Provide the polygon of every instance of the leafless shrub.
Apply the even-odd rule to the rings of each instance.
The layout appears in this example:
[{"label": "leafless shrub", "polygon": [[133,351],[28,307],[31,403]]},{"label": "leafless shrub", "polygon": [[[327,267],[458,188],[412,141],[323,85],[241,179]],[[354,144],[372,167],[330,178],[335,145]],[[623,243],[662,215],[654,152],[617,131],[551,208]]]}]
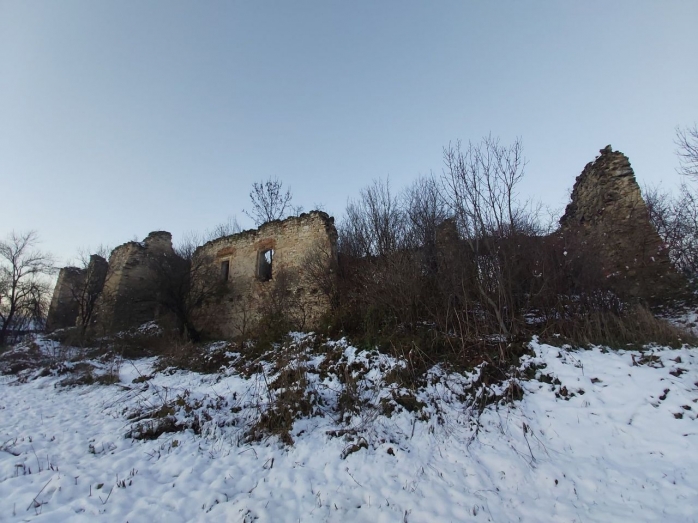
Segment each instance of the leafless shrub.
[{"label": "leafless shrub", "polygon": [[274,277],[262,292],[261,299],[258,308],[260,318],[256,327],[257,337],[264,345],[279,340],[290,331],[299,331],[304,329],[307,319],[307,311],[298,289],[299,274],[283,268],[275,269]]},{"label": "leafless shrub", "polygon": [[322,242],[318,241],[312,245],[303,259],[303,276],[307,283],[311,288],[311,292],[318,291],[325,297],[333,309],[337,308],[339,301],[337,275],[338,268],[337,255],[336,251],[326,242]]},{"label": "leafless shrub", "polygon": [[437,237],[440,225],[450,216],[447,206],[439,187],[438,181],[430,175],[429,177],[420,177],[402,193],[402,203],[407,221],[406,225],[405,244],[412,248],[422,249],[424,270],[430,273],[436,272],[437,258]]},{"label": "leafless shrub", "polygon": [[363,257],[368,256],[384,256],[392,254],[403,246],[405,235],[405,225],[404,214],[400,206],[399,199],[391,190],[389,180],[375,180],[372,185],[362,190],[358,200],[349,202],[346,209],[346,216],[339,228],[341,251],[347,255]]},{"label": "leafless shrub", "polygon": [[470,287],[478,293],[474,300],[481,312],[495,320],[500,334],[507,336],[517,331],[517,305],[514,293],[520,257],[523,251],[519,247],[519,240],[537,233],[537,214],[518,198],[517,188],[523,177],[525,165],[521,143],[518,139],[509,147],[501,145],[498,139],[488,136],[477,144],[470,143],[463,149],[460,143],[444,149],[445,170],[442,178],[443,194],[456,221],[460,235],[467,244],[468,250],[465,259],[470,267],[467,279]]}]

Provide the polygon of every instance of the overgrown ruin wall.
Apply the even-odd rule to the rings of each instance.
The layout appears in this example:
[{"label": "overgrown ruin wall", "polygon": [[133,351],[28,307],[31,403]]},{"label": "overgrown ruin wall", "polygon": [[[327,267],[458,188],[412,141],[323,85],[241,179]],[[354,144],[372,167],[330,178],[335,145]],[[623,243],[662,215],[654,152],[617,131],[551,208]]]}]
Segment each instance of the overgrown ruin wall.
[{"label": "overgrown ruin wall", "polygon": [[[195,256],[207,265],[207,274],[215,273],[215,277],[220,279],[220,291],[206,302],[196,315],[197,327],[210,336],[229,337],[247,333],[273,305],[298,328],[312,328],[329,309],[329,295],[316,277],[318,273],[330,274],[336,262],[336,231],[333,218],[322,212],[315,211],[300,216],[267,223],[259,228],[211,241],[197,250]],[[135,327],[159,317],[156,295],[159,290],[153,262],[160,256],[175,256],[170,232],[151,232],[143,242],[129,242],[113,249],[108,262],[94,255],[87,270],[70,267],[61,269],[51,304],[47,326],[47,330],[80,325],[80,294],[87,293],[97,298],[88,328],[89,332],[99,335]]]},{"label": "overgrown ruin wall", "polygon": [[[249,334],[262,318],[283,316],[297,329],[313,329],[332,305],[327,282],[332,282],[337,259],[337,233],[333,219],[323,212],[314,211],[299,216],[263,224],[260,228],[212,240],[196,250],[194,260],[203,263],[220,287],[218,292],[207,297],[195,313],[194,326],[205,335],[213,337],[231,337]],[[627,156],[608,147],[576,178],[571,200],[560,222],[562,228],[554,235],[600,263],[603,276],[621,295],[655,301],[676,295],[683,287],[683,281],[673,268],[664,244],[649,220],[647,209]],[[159,256],[174,256],[170,232],[152,232],[143,242],[130,242],[114,249],[109,259],[108,270],[90,327],[92,332],[98,334],[132,328],[158,318],[157,283],[152,261]],[[69,267],[61,270],[54,294],[47,324],[49,329],[75,325],[78,314],[70,289],[85,283],[85,271]],[[436,248],[443,252],[459,241],[455,224],[448,220],[438,231]]]},{"label": "overgrown ruin wall", "polygon": [[153,257],[165,255],[175,255],[172,246],[172,236],[168,231],[151,232],[143,242],[129,242],[114,249],[109,257],[109,267],[102,292],[97,301],[95,315],[90,327],[92,331],[98,334],[136,327],[157,318],[157,306],[153,295],[156,290],[154,286],[154,275],[151,263]]},{"label": "overgrown ruin wall", "polygon": [[[225,289],[220,298],[207,304],[197,320],[208,335],[228,337],[246,334],[273,305],[274,301],[281,304],[297,328],[314,328],[330,306],[329,297],[315,277],[318,270],[331,271],[337,255],[336,250],[337,234],[333,219],[323,212],[315,211],[280,221],[269,222],[256,229],[225,237],[209,242],[197,250],[196,256],[205,257],[224,281]],[[271,268],[267,264],[271,256]]]},{"label": "overgrown ruin wall", "polygon": [[649,219],[647,208],[628,158],[622,152],[613,151],[610,145],[600,151],[600,156],[586,166],[575,182],[570,202],[560,222],[563,234],[573,234],[582,240],[581,244],[598,255],[605,275],[614,288],[629,296],[652,301],[676,293],[681,286],[681,279],[673,268],[665,246]]}]

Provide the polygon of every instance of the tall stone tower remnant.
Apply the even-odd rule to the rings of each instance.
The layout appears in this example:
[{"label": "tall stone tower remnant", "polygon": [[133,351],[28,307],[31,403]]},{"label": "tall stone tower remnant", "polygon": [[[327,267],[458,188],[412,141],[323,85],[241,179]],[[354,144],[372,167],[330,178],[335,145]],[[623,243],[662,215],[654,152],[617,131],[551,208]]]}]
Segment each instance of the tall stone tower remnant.
[{"label": "tall stone tower remnant", "polygon": [[84,287],[86,275],[84,270],[77,267],[65,267],[60,269],[56,285],[53,294],[48,313],[46,323],[46,330],[51,331],[75,326],[79,311],[79,303],[75,295],[79,288]]},{"label": "tall stone tower remnant", "polygon": [[600,156],[586,166],[575,182],[570,202],[560,222],[563,234],[576,234],[584,246],[598,256],[604,273],[612,287],[628,297],[655,301],[676,293],[681,287],[681,279],[672,266],[666,246],[650,221],[647,209],[628,157],[609,145],[600,151]]},{"label": "tall stone tower remnant", "polygon": [[128,242],[114,249],[109,258],[109,267],[102,292],[97,301],[95,316],[90,327],[97,333],[112,332],[137,326],[157,318],[157,306],[153,297],[154,289],[153,285],[154,277],[151,262],[152,257],[166,255],[175,255],[172,245],[172,236],[168,231],[151,232],[142,242]]}]

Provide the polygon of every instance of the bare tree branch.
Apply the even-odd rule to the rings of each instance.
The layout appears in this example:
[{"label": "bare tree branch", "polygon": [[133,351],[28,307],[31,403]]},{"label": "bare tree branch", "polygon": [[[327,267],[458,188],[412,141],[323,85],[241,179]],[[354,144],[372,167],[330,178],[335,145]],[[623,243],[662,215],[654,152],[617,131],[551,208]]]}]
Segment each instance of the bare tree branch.
[{"label": "bare tree branch", "polygon": [[262,182],[255,182],[249,196],[250,196],[252,207],[250,211],[242,211],[247,215],[259,226],[264,223],[285,218],[293,208],[291,205],[292,195],[289,188],[284,191],[282,182],[275,178],[271,178]]},{"label": "bare tree branch", "polygon": [[698,272],[698,199],[686,184],[682,184],[676,197],[655,187],[645,187],[643,191],[650,219],[666,246],[671,260],[679,271],[689,277],[694,277]]},{"label": "bare tree branch", "polygon": [[682,128],[676,127],[676,134],[675,143],[678,147],[677,152],[681,164],[678,173],[691,177],[698,178],[698,125],[694,124],[693,127]]},{"label": "bare tree branch", "polygon": [[47,302],[50,285],[43,277],[54,273],[54,261],[51,255],[38,250],[35,247],[39,240],[36,231],[29,231],[24,233],[10,233],[5,241],[0,241],[0,346],[5,344],[11,331],[18,331],[28,327],[31,323],[42,324],[47,310]]},{"label": "bare tree branch", "polygon": [[228,218],[228,220],[219,224],[212,229],[206,231],[201,239],[196,238],[201,244],[209,241],[238,233],[242,231],[241,227],[238,222],[236,217],[232,216]]}]

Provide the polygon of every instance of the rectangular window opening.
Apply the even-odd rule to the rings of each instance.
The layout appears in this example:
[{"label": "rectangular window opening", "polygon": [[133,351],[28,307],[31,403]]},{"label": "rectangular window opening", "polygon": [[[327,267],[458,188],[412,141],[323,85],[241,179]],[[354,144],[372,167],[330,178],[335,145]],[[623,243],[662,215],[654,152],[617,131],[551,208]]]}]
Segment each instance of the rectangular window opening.
[{"label": "rectangular window opening", "polygon": [[274,253],[274,249],[268,249],[259,252],[258,257],[258,261],[257,276],[260,281],[268,281],[272,279],[272,269]]},{"label": "rectangular window opening", "polygon": [[229,260],[228,260],[221,262],[221,280],[224,281],[228,281],[229,275],[229,270],[230,264]]}]

